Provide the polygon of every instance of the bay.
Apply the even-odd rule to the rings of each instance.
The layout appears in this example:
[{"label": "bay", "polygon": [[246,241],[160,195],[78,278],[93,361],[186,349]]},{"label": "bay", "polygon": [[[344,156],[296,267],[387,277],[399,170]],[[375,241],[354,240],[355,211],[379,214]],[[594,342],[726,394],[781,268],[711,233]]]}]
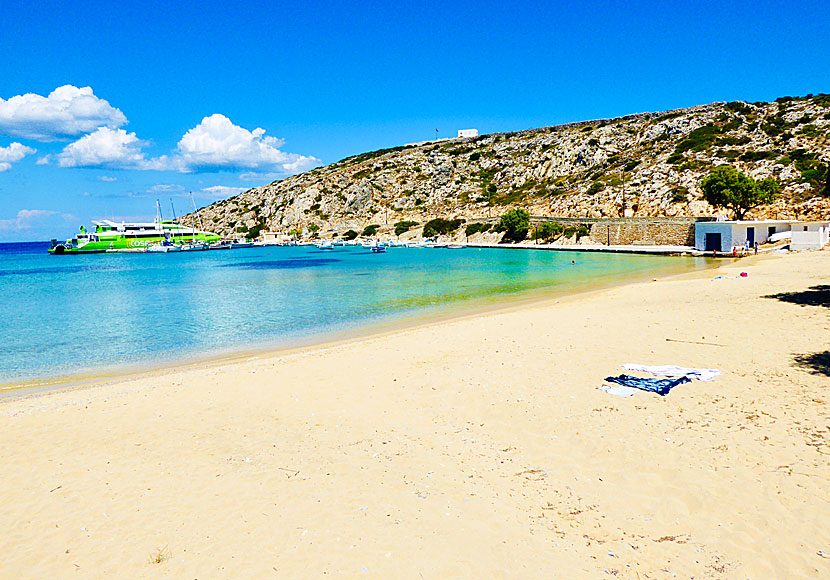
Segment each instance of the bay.
[{"label": "bay", "polygon": [[128,365],[156,365],[254,349],[288,347],[336,333],[347,333],[387,323],[453,313],[530,296],[574,292],[629,280],[707,267],[706,259],[633,255],[505,249],[476,249],[391,248],[383,255],[358,246],[323,250],[310,246],[288,247],[259,247],[235,250],[160,254],[109,254],[51,256],[46,253],[48,243],[0,243],[0,373],[0,385],[15,385],[38,379],[110,370]]}]

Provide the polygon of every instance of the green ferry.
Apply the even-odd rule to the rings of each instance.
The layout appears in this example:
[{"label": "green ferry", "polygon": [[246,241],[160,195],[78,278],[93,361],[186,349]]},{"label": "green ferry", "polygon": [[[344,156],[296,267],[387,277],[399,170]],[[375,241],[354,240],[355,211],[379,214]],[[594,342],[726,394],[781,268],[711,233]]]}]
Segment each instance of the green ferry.
[{"label": "green ferry", "polygon": [[92,221],[95,226],[95,232],[88,232],[82,225],[79,234],[62,242],[52,238],[49,253],[54,255],[133,251],[145,251],[147,247],[163,243],[180,245],[193,244],[208,244],[220,241],[220,236],[214,233],[199,230],[179,224],[174,221],[157,221],[150,223],[118,223],[108,220]]}]

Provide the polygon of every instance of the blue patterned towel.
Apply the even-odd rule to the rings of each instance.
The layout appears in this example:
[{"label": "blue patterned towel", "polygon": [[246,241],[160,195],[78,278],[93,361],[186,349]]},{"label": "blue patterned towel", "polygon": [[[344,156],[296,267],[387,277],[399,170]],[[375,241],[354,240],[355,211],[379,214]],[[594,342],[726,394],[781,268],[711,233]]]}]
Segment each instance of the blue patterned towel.
[{"label": "blue patterned towel", "polygon": [[663,379],[643,378],[622,374],[615,377],[606,377],[606,381],[651,392],[655,392],[663,396],[667,395],[672,388],[691,381],[688,377],[682,377],[674,379]]}]

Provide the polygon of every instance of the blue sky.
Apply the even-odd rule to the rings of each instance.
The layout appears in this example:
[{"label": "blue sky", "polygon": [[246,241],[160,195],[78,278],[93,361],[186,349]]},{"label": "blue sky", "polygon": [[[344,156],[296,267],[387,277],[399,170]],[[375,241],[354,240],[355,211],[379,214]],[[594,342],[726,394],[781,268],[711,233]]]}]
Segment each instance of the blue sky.
[{"label": "blue sky", "polygon": [[318,165],[362,152],[440,136],[454,136],[459,128],[476,128],[483,134],[731,100],[772,100],[780,96],[829,92],[830,2],[650,2],[299,2],[50,2],[11,0],[0,11],[0,241],[64,238],[94,218],[151,219],[157,197],[168,216],[171,197],[179,214],[188,210],[191,190],[198,206]]}]

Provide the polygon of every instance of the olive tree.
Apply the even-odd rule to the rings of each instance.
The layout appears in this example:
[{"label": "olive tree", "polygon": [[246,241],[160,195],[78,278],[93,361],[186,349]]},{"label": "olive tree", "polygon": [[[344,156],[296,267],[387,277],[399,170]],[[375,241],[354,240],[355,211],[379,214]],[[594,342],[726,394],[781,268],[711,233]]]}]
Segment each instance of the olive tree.
[{"label": "olive tree", "polygon": [[729,210],[733,213],[733,219],[740,220],[752,209],[761,205],[772,203],[775,199],[780,189],[780,185],[775,179],[769,178],[758,181],[731,166],[723,165],[711,171],[700,183],[704,198],[711,205]]}]

